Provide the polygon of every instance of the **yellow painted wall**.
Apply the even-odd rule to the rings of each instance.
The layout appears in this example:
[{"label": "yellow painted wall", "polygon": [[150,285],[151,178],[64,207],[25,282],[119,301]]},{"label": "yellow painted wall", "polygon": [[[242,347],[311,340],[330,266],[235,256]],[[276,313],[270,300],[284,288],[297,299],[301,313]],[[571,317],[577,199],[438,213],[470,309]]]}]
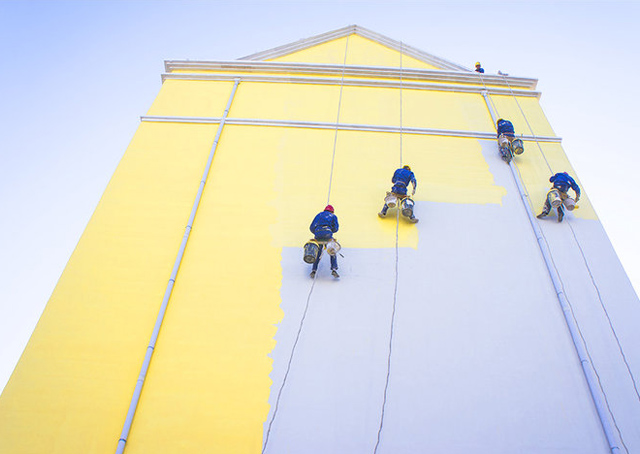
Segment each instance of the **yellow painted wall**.
[{"label": "yellow painted wall", "polygon": [[[403,134],[401,161],[400,134],[345,131],[326,130],[226,125],[173,293],[128,444],[126,453],[259,453],[269,406],[271,358],[277,324],[280,320],[281,253],[283,247],[299,247],[310,237],[309,222],[329,202],[334,205],[342,227],[336,236],[348,248],[395,247],[395,223],[377,219],[394,169],[408,162],[418,177],[416,200],[444,203],[501,204],[507,189],[496,185],[477,139]],[[142,123],[133,139],[68,264],[12,378],[0,398],[0,453],[111,453],[115,449],[142,360],[217,126],[197,124]],[[229,115],[234,118],[247,118],[335,122],[338,112],[340,86],[241,83]],[[494,127],[481,95],[402,90],[402,126],[493,132]],[[148,115],[221,117],[231,89],[231,82],[166,80]],[[400,122],[400,89],[345,87],[341,103],[340,122],[399,126]],[[550,173],[542,153],[554,171],[571,170],[560,145],[526,143],[527,153],[516,159],[535,209],[541,206]],[[400,55],[361,37],[351,37],[348,64],[397,66]],[[346,37],[277,60],[343,64]],[[535,134],[554,135],[536,99],[518,99]],[[531,133],[513,97],[494,97],[500,115],[513,121],[518,132]],[[416,247],[420,240],[414,225],[400,223],[400,247]],[[575,216],[596,217],[586,199]],[[405,56],[403,66],[419,65]]]},{"label": "yellow painted wall", "polygon": [[180,80],[166,80],[147,114],[151,116],[175,116],[198,117],[221,117],[233,86],[233,82],[221,82],[211,83],[204,81]]},{"label": "yellow painted wall", "polygon": [[[348,41],[348,47],[346,65],[401,67],[400,53],[387,47],[357,35],[350,36],[336,39],[320,45],[305,49],[283,56],[271,59],[269,61],[282,62],[319,63],[341,65],[345,64],[345,49]],[[406,55],[402,55],[402,67],[411,68],[439,70],[439,68]]]},{"label": "yellow painted wall", "polygon": [[114,451],[145,350],[199,182],[206,157],[216,131],[217,125],[144,124],[139,128],[63,273],[16,369],[0,398],[0,452],[27,454],[83,452],[88,453],[105,453]]}]

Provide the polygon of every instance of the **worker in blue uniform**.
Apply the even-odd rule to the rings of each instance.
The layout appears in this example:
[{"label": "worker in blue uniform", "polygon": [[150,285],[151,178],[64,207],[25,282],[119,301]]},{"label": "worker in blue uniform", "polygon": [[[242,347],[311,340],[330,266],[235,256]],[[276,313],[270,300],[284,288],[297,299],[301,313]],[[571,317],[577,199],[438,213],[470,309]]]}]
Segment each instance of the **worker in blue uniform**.
[{"label": "worker in blue uniform", "polygon": [[[310,226],[310,230],[314,235],[319,248],[316,260],[313,264],[312,271],[310,275],[313,279],[316,273],[323,249],[329,241],[333,239],[333,233],[336,233],[339,229],[339,224],[337,216],[334,213],[334,209],[332,205],[327,205],[324,210],[316,215]],[[332,275],[336,278],[340,277],[337,271],[338,267],[337,260],[337,254],[329,254],[330,256]]]},{"label": "worker in blue uniform", "polygon": [[481,67],[481,63],[480,62],[476,62],[475,65],[475,71],[479,73],[483,73],[486,71]]},{"label": "worker in blue uniform", "polygon": [[502,159],[509,163],[513,157],[514,153],[519,155],[524,152],[523,144],[521,139],[516,139],[514,127],[510,121],[501,118],[496,121],[498,144]]},{"label": "worker in blue uniform", "polygon": [[[563,221],[564,215],[564,211],[565,207],[570,210],[573,210],[575,204],[579,201],[581,194],[580,188],[573,178],[566,172],[561,172],[551,176],[549,181],[554,184],[553,186],[547,195],[542,212],[537,217],[541,219],[549,215],[553,205],[556,205],[558,223]],[[571,187],[575,193],[575,200],[569,197],[568,191]],[[559,200],[555,204],[551,204],[553,199]]]},{"label": "worker in blue uniform", "polygon": [[390,196],[394,201],[394,205],[398,201],[402,206],[402,214],[407,217],[410,222],[416,223],[419,220],[414,216],[413,209],[414,202],[409,197],[407,193],[408,185],[413,184],[412,195],[416,193],[417,182],[414,174],[411,170],[410,166],[406,165],[395,171],[392,177],[392,181],[393,185],[390,192],[387,193],[387,198],[385,199],[385,203],[380,213],[378,213],[379,217],[384,218],[386,215],[389,208],[387,200]]}]

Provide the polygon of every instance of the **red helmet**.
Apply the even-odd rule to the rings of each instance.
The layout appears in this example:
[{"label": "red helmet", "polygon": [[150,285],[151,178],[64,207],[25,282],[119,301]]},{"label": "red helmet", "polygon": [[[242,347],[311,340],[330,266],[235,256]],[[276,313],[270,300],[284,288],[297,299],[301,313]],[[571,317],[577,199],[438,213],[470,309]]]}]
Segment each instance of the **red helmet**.
[{"label": "red helmet", "polygon": [[324,211],[328,211],[332,213],[334,213],[334,209],[332,205],[327,205],[324,210]]}]

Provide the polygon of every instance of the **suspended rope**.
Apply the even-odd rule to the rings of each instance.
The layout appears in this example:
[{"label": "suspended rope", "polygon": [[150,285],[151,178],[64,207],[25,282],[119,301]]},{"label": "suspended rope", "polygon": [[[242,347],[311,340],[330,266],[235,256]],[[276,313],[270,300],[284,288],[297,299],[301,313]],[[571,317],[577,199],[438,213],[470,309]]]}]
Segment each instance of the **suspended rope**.
[{"label": "suspended rope", "polygon": [[483,86],[484,90],[491,105],[496,113],[498,112],[497,108],[494,103],[493,99],[489,96],[488,90],[481,72],[477,72],[478,75]]},{"label": "suspended rope", "polygon": [[342,93],[343,95],[344,79],[347,56],[348,54],[349,36],[347,36],[341,78],[339,97],[335,129],[333,149],[332,156],[331,168],[329,181],[329,185],[327,199],[327,204],[331,203],[330,202],[334,166],[335,160],[336,149],[337,143],[338,131],[340,119],[341,107]]},{"label": "suspended rope", "polygon": [[[304,324],[310,307],[311,300],[315,286],[317,274],[313,278],[306,300],[305,308],[301,317],[294,342],[289,357],[283,379],[278,392],[273,412],[269,421],[262,450],[262,454],[266,452],[270,438],[271,431],[279,410],[281,400],[292,366],[296,350],[303,331]],[[347,55],[348,51],[349,37],[347,35],[343,65],[338,105],[331,166],[327,199],[327,204],[329,204],[331,192],[337,142],[338,128],[340,117],[341,104]]]},{"label": "suspended rope", "polygon": [[[548,250],[550,258],[561,285],[563,294],[566,302],[570,310],[572,320],[578,332],[593,372],[597,380],[599,389],[602,394],[606,408],[624,449],[629,453],[616,420],[611,409],[607,395],[602,384],[600,376],[594,364],[585,338],[578,322],[572,305],[564,289],[564,284],[552,254],[550,245],[542,229],[539,230]],[[620,342],[602,298],[601,294],[594,277],[583,249],[571,224],[567,223],[572,233],[575,242],[582,256],[586,268],[590,276],[592,284],[596,291],[601,307],[604,312],[619,349],[621,356],[629,374],[636,394],[640,402],[640,395],[635,377],[632,372],[625,355]],[[555,174],[545,155],[524,111],[517,99],[505,75],[501,74],[510,91],[512,96],[518,107],[538,147],[551,175]],[[510,163],[515,171],[523,189],[527,199],[530,200],[528,189],[525,184],[518,166],[513,159]]]},{"label": "suspended rope", "polygon": [[500,73],[509,89],[513,98],[515,101],[528,127],[530,132],[533,137],[536,144],[552,176],[555,173],[548,161],[544,152],[541,147],[536,135],[533,130],[533,129],[528,121],[527,117],[519,102],[506,77],[506,75]]},{"label": "suspended rope", "polygon": [[291,352],[283,380],[279,389],[274,408],[271,418],[270,418],[262,450],[262,454],[266,452],[273,424],[277,416],[283,391],[287,382],[292,365],[293,359],[298,343],[300,339],[304,323],[309,309],[311,298],[316,281],[315,277],[312,282],[311,287],[307,296],[305,308],[299,324],[297,332]]},{"label": "suspended rope", "polygon": [[[390,325],[387,364],[387,368],[380,419],[376,442],[374,449],[374,454],[377,454],[381,439],[385,416],[385,412],[390,378],[395,321],[395,317],[397,305],[399,274],[399,237],[400,209],[396,209],[395,255],[394,289]],[[400,167],[403,163],[403,143],[402,139],[403,133],[403,104],[402,100],[403,78],[403,43],[400,42],[400,115],[400,126],[399,155]]]},{"label": "suspended rope", "polygon": [[[591,282],[596,292],[601,307],[604,313],[616,342],[620,353],[633,385],[636,396],[640,403],[640,393],[637,381],[631,369],[614,326],[603,300],[600,290],[596,282],[582,246],[571,223],[567,223],[571,231],[574,240],[581,254],[584,263],[590,277]],[[555,174],[550,166],[531,126],[512,89],[505,76],[502,75],[506,83],[509,88],[514,99],[517,104],[534,139],[547,165],[551,175]]]}]

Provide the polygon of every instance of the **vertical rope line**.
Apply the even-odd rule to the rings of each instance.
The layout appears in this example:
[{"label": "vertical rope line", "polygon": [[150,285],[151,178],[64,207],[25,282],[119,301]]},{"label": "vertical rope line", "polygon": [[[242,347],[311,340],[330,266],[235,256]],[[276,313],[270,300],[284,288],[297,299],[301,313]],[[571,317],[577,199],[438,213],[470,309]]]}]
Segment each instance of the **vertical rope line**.
[{"label": "vertical rope line", "polygon": [[640,401],[640,393],[638,389],[638,385],[635,377],[631,369],[614,326],[602,298],[599,288],[596,283],[582,247],[571,224],[568,224],[572,233],[575,242],[580,251],[586,268],[590,277],[593,286],[596,290],[601,307],[608,321],[609,326],[616,341],[619,351],[633,384],[634,389],[639,401]]},{"label": "vertical rope line", "polygon": [[516,103],[528,127],[545,162],[552,176],[554,173],[547,159],[545,154],[542,149],[536,135],[533,130],[522,108],[505,75],[501,74],[512,95],[512,96]]},{"label": "vertical rope line", "polygon": [[[633,384],[634,390],[640,402],[640,393],[636,379],[631,369],[614,326],[604,303],[601,293],[594,277],[583,248],[580,243],[573,227],[570,223],[566,223],[571,231],[574,240],[581,254],[585,266],[588,272],[592,284],[597,294],[600,305],[604,313],[616,342],[620,353],[626,368]],[[554,174],[547,160],[527,119],[526,115],[520,105],[506,77],[503,75],[505,82],[509,88],[529,128],[552,175]],[[517,164],[514,164],[520,176],[520,173]],[[526,186],[522,183],[526,190]]]},{"label": "vertical rope line", "polygon": [[401,40],[400,45],[400,166],[404,165],[403,164],[403,96],[402,98],[403,90],[403,44]]},{"label": "vertical rope line", "polygon": [[600,389],[604,398],[604,402],[611,417],[615,428],[620,438],[620,441],[628,454],[629,452],[628,448],[625,443],[612,411],[605,391],[602,384],[600,376],[595,366],[585,338],[574,312],[573,306],[566,292],[563,280],[559,271],[551,250],[550,244],[541,228],[540,231],[549,251],[552,263],[561,285],[563,293],[571,314],[571,317],[574,321],[581,339],[584,345],[584,349],[587,355],[589,362],[598,382],[598,386]]},{"label": "vertical rope line", "polygon": [[342,71],[341,78],[340,88],[339,99],[335,129],[333,149],[331,166],[327,199],[327,204],[329,204],[330,200],[334,167],[339,124],[341,107],[341,103],[343,91],[344,81],[344,76],[346,67],[346,63],[348,52],[349,36],[347,36],[346,41],[344,58]]},{"label": "vertical rope line", "polygon": [[399,210],[396,210],[396,227],[395,250],[395,270],[394,289],[392,309],[390,327],[390,331],[388,347],[387,370],[383,395],[383,399],[379,426],[377,434],[377,438],[374,450],[374,454],[377,454],[378,449],[380,444],[384,421],[388,390],[390,379],[391,363],[393,344],[395,318],[397,303],[399,275],[399,216],[400,218]]},{"label": "vertical rope line", "polygon": [[[314,278],[308,294],[304,311],[302,316],[300,322],[292,348],[283,380],[279,389],[273,413],[269,422],[263,447],[261,453],[265,453],[268,445],[273,424],[277,416],[283,391],[286,385],[292,366],[293,359],[299,342],[310,305],[310,302],[317,278],[317,273]],[[344,84],[344,77],[348,52],[349,36],[347,36],[341,78],[339,98],[336,121],[331,166],[327,199],[327,204],[329,204],[331,193],[337,141],[339,123],[340,119],[341,103]]]},{"label": "vertical rope line", "polygon": [[483,73],[477,72],[483,86],[485,92],[487,93],[487,97],[498,117],[499,119],[499,113],[497,108],[495,104],[488,91],[488,89],[485,83],[482,74]]},{"label": "vertical rope line", "polygon": [[[585,338],[577,319],[572,305],[566,293],[563,281],[552,254],[550,245],[543,230],[540,229],[541,234],[547,246],[551,260],[559,280],[573,320],[583,343],[590,364],[596,378],[606,406],[615,428],[619,436],[621,443],[627,452],[629,452],[612,411],[599,374],[596,368],[591,355]],[[577,245],[582,255],[583,259],[599,298],[602,307],[606,315],[624,361],[630,374],[637,396],[638,392],[635,379],[632,374],[621,346],[617,335],[602,301],[600,293],[592,274],[583,250],[576,236],[572,226],[568,224]],[[552,175],[553,172],[539,143],[535,134],[508,81],[504,75],[502,75],[527,124],[532,135]],[[513,167],[516,171],[524,189],[526,197],[530,202],[530,197],[518,166],[516,162],[512,161]]]},{"label": "vertical rope line", "polygon": [[[568,225],[570,230],[571,230],[573,238],[580,252],[589,275],[592,284],[597,293],[600,305],[604,313],[616,342],[620,353],[626,368],[633,384],[634,390],[640,402],[640,393],[636,379],[631,369],[623,349],[621,343],[605,305],[600,291],[594,277],[583,248],[580,243],[573,227],[569,222]],[[554,173],[546,158],[545,154],[540,146],[523,110],[520,105],[506,77],[503,75],[505,82],[509,88],[532,134],[536,139],[536,143],[550,171],[552,176]]]},{"label": "vertical rope line", "polygon": [[[395,270],[393,299],[390,324],[387,363],[387,368],[380,419],[376,442],[374,449],[374,454],[377,454],[381,439],[385,416],[385,412],[390,379],[392,353],[393,351],[393,344],[395,321],[395,317],[397,305],[399,276],[399,234],[400,212],[399,205],[396,214],[395,251]],[[402,64],[403,54],[403,43],[400,41],[400,147],[399,151],[400,167],[403,163],[403,144],[402,140],[403,128],[403,117],[402,113],[403,107],[402,99],[403,77],[403,68]]]},{"label": "vertical rope line", "polygon": [[[612,411],[606,394],[603,387],[600,376],[595,366],[586,341],[575,314],[570,300],[566,293],[565,286],[552,253],[550,245],[543,230],[541,228],[540,233],[546,245],[553,267],[560,282],[561,289],[570,312],[571,317],[576,327],[581,340],[590,365],[595,376],[609,414],[620,439],[620,442],[628,453],[628,449],[625,443]],[[511,162],[518,178],[522,181],[522,178],[519,169],[513,160]],[[526,198],[529,199],[529,195],[526,186],[522,183]],[[587,362],[578,355],[582,363]],[[584,372],[585,365],[581,364]],[[564,307],[562,312],[565,312]]]},{"label": "vertical rope line", "polygon": [[269,440],[272,427],[277,415],[282,394],[288,378],[291,369],[294,356],[302,331],[305,320],[309,309],[311,297],[317,280],[314,278],[308,294],[304,311],[300,321],[296,336],[288,362],[285,374],[277,395],[274,411],[270,420],[265,438],[265,441],[262,449],[262,453],[265,454]]}]

